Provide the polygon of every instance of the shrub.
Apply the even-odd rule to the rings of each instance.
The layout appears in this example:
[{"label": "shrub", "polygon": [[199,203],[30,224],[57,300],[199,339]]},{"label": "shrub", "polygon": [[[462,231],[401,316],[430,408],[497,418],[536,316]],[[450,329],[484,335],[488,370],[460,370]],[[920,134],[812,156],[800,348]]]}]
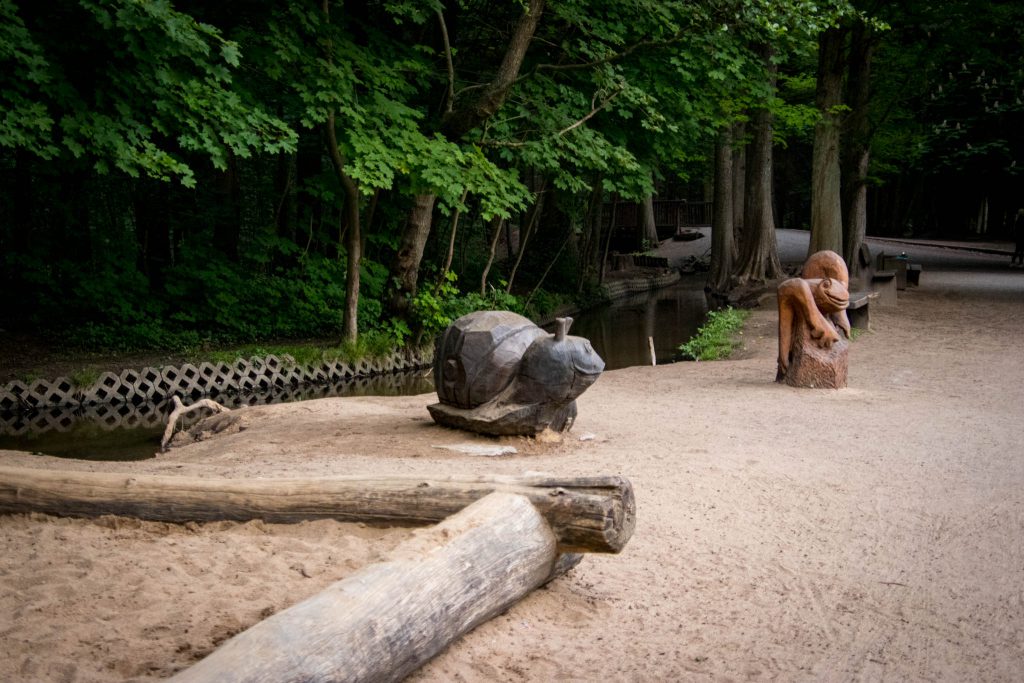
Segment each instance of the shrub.
[{"label": "shrub", "polygon": [[740,343],[736,338],[749,314],[748,310],[728,308],[709,312],[706,323],[700,328],[695,336],[678,348],[687,357],[694,360],[718,360],[727,358]]}]

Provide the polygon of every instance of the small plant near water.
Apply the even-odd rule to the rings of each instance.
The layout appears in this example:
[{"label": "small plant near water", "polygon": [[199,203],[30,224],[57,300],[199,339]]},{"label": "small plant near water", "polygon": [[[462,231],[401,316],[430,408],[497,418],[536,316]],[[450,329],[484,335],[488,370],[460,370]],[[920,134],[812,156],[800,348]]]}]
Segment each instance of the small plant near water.
[{"label": "small plant near water", "polygon": [[708,312],[707,321],[690,340],[680,346],[679,350],[688,358],[699,361],[726,359],[740,343],[736,338],[749,315],[749,310],[728,308]]},{"label": "small plant near water", "polygon": [[80,388],[85,388],[90,387],[97,382],[101,374],[100,370],[94,367],[87,367],[69,373],[69,378],[73,385]]}]

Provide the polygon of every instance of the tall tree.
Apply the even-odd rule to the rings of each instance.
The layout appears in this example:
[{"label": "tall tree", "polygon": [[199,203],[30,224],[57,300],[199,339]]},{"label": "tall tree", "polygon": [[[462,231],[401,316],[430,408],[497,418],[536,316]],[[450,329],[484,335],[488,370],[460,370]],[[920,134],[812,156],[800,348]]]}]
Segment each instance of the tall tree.
[{"label": "tall tree", "polygon": [[714,191],[714,206],[712,224],[711,266],[708,273],[706,288],[711,294],[720,297],[729,290],[733,256],[733,233],[734,229],[733,206],[733,189],[734,177],[732,135],[732,126],[725,126],[715,144]]},{"label": "tall tree", "polygon": [[811,212],[811,233],[808,254],[822,250],[843,251],[843,232],[840,161],[841,118],[842,90],[845,65],[844,45],[847,31],[843,28],[835,27],[826,30],[819,36],[816,102],[820,118],[815,126],[812,171]]},{"label": "tall tree", "polygon": [[[781,272],[775,233],[776,228],[773,201],[773,114],[767,103],[752,112],[749,125],[751,141],[747,147],[745,173],[744,231],[734,275],[734,283],[738,286],[746,286],[760,283],[778,276]],[[770,88],[774,90],[777,71],[772,45],[762,44],[759,50]]]},{"label": "tall tree", "polygon": [[[545,0],[529,0],[522,14],[516,22],[509,38],[500,64],[491,80],[482,87],[479,95],[459,100],[450,84],[441,129],[448,140],[457,141],[493,116],[503,104],[516,80],[545,6]],[[416,292],[422,255],[432,224],[432,208],[436,200],[436,192],[425,192],[416,196],[397,251],[391,265],[391,282],[393,286],[389,296],[388,307],[392,315],[405,316],[408,310],[409,300]],[[453,69],[448,34],[443,14],[438,10],[438,19],[446,46],[449,69]],[[454,73],[450,72],[449,83],[454,83]]]},{"label": "tall tree", "polygon": [[871,145],[870,140],[871,133],[869,117],[870,95],[869,87],[874,38],[871,28],[862,20],[856,20],[851,30],[847,87],[847,101],[850,109],[844,124],[841,176],[845,235],[843,255],[849,267],[851,277],[859,276],[861,266],[858,254],[866,234],[867,224],[867,187]]}]

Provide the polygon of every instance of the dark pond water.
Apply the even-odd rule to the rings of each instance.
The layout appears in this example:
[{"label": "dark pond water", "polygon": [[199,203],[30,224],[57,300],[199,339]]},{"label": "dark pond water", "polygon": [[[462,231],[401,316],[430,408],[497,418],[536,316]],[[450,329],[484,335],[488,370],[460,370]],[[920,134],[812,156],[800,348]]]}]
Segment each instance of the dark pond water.
[{"label": "dark pond water", "polygon": [[[139,460],[154,457],[159,448],[167,415],[173,410],[170,401],[159,403],[143,403],[138,405],[96,406],[73,409],[58,408],[15,414],[0,412],[0,448],[63,457],[96,460]],[[213,398],[230,409],[251,405],[270,404],[339,396],[386,395],[415,395],[434,391],[430,372],[412,371],[362,378],[337,384],[311,385],[262,393],[221,394]],[[186,428],[204,415],[194,414],[179,422]]]},{"label": "dark pond water", "polygon": [[[167,402],[161,404],[107,406],[73,409],[55,409],[18,414],[0,413],[0,448],[64,457],[97,460],[138,460],[155,457],[171,405]],[[706,309],[702,276],[693,276],[673,286],[619,300],[611,305],[576,314],[570,333],[589,339],[609,370],[652,363],[649,338],[653,340],[657,362],[661,364],[679,359],[677,347],[691,337],[704,320]],[[416,395],[434,392],[432,373],[420,371],[390,374],[331,385],[309,386],[269,393],[232,394],[216,396],[216,400],[228,407],[286,402],[328,397],[369,395]]]},{"label": "dark pond water", "polygon": [[691,338],[703,322],[707,311],[707,305],[703,290],[704,276],[690,276],[672,286],[618,300],[611,305],[585,311],[575,317],[569,334],[589,338],[595,350],[605,361],[607,370],[642,365],[651,365],[650,339],[652,339],[658,365],[679,360],[678,346]]}]

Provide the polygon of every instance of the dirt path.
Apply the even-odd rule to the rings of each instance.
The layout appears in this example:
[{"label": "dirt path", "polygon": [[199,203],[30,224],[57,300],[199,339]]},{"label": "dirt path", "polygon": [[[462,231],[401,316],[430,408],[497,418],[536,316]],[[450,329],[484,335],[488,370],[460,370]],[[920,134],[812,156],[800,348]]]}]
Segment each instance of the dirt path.
[{"label": "dirt path", "polygon": [[[1015,681],[1024,667],[1024,274],[1007,268],[1003,257],[915,247],[913,256],[926,264],[921,287],[902,294],[898,309],[872,311],[874,331],[854,341],[847,388],[839,391],[796,390],[774,383],[775,312],[761,309],[750,318],[743,360],[618,370],[606,373],[579,401],[580,417],[570,437],[558,444],[506,438],[520,454],[498,458],[463,456],[433,446],[485,440],[433,426],[424,408],[432,397],[334,399],[251,409],[247,430],[139,463],[73,463],[9,452],[0,454],[2,464],[241,476],[371,473],[548,472],[627,475],[636,485],[639,519],[635,537],[620,556],[588,556],[578,568],[474,631],[410,678],[415,681],[883,680]],[[102,523],[7,516],[0,520],[0,679],[12,681],[154,680],[185,666],[232,633],[372,560],[402,538],[350,525],[319,523],[314,528],[227,524],[188,528],[106,521]]]}]

